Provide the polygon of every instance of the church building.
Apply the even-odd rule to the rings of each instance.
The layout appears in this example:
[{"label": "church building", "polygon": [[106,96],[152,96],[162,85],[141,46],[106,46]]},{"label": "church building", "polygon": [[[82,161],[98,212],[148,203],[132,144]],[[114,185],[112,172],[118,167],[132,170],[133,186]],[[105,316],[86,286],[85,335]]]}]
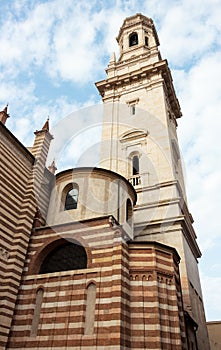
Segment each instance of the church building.
[{"label": "church building", "polygon": [[48,119],[41,129],[36,131],[33,147],[26,147],[7,129],[8,107],[0,112],[0,247],[0,350],[11,349],[51,349],[55,350],[91,349],[137,349],[210,350],[197,260],[201,255],[197,242],[192,217],[188,209],[177,135],[177,120],[182,116],[167,61],[160,56],[158,36],[152,19],[139,13],[125,19],[118,33],[119,58],[113,54],[106,70],[106,77],[95,84],[103,102],[103,120],[100,163],[98,167],[79,167],[58,172],[54,162],[49,166],[45,166],[52,138]]}]

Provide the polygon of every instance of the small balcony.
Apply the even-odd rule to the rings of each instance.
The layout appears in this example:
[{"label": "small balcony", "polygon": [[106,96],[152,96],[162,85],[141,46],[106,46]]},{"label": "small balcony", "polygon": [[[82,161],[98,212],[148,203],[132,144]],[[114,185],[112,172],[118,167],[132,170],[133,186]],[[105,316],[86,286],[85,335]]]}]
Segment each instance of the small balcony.
[{"label": "small balcony", "polygon": [[133,176],[128,179],[128,180],[134,187],[137,186],[141,184],[141,180],[140,175],[133,175]]}]

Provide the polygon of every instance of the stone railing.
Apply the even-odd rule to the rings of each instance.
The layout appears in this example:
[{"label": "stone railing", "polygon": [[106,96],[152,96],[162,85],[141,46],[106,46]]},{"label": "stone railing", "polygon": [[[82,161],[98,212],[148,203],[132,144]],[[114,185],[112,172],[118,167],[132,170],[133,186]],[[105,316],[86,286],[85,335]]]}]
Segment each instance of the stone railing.
[{"label": "stone railing", "polygon": [[128,180],[134,187],[138,185],[140,185],[141,181],[140,175],[133,175],[133,176],[128,179]]}]

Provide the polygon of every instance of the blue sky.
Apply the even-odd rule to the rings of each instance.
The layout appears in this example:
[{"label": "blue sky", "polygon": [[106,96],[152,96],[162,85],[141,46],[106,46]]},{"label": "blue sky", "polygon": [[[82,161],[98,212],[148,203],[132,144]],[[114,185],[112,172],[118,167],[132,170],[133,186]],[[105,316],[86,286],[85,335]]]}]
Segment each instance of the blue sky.
[{"label": "blue sky", "polygon": [[[221,292],[221,261],[220,256],[221,226],[220,222],[221,154],[221,140],[220,136],[221,124],[221,9],[220,0],[188,0],[182,1],[174,0],[122,0],[110,1],[87,0],[83,1],[67,0],[63,1],[57,0],[42,1],[38,0],[0,0],[0,49],[0,109],[9,103],[9,112],[11,116],[7,122],[7,126],[27,147],[33,143],[33,132],[41,127],[49,115],[52,128],[62,119],[71,113],[85,107],[100,103],[100,97],[93,83],[105,78],[105,70],[112,52],[118,53],[118,47],[115,39],[125,17],[141,12],[154,19],[161,45],[160,50],[163,57],[168,59],[183,114],[178,129],[180,144],[185,164],[185,176],[188,193],[188,204],[195,221],[194,226],[196,230],[199,244],[203,254],[199,264],[206,310],[207,320],[221,320],[220,296]],[[92,139],[93,135],[86,134],[88,139]]]}]

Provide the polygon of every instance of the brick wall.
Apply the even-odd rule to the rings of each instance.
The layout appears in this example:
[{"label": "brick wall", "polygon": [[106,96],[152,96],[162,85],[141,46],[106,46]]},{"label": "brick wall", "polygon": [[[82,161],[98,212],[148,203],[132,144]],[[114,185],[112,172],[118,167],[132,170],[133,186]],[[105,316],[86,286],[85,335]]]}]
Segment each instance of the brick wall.
[{"label": "brick wall", "polygon": [[[85,223],[86,230],[82,230],[80,224],[67,224],[52,228],[40,228],[33,230],[18,299],[9,342],[7,349],[46,349],[50,348],[57,349],[122,349],[162,349],[185,349],[182,306],[179,282],[178,257],[174,250],[165,246],[154,243],[139,244],[126,242],[122,239],[123,233],[120,227],[111,227],[108,218],[102,218],[98,220],[91,220]],[[86,269],[64,271],[46,274],[38,274],[42,262],[47,253],[66,240],[74,239],[84,246],[88,257],[88,264]],[[43,296],[38,319],[36,321],[36,298],[39,288],[43,291]],[[93,301],[87,300],[88,288],[92,283],[96,292],[95,304],[93,309]],[[94,323],[88,328],[88,323],[93,321],[87,314],[89,310],[94,310]],[[33,335],[33,322],[38,323],[36,333]]]}]

